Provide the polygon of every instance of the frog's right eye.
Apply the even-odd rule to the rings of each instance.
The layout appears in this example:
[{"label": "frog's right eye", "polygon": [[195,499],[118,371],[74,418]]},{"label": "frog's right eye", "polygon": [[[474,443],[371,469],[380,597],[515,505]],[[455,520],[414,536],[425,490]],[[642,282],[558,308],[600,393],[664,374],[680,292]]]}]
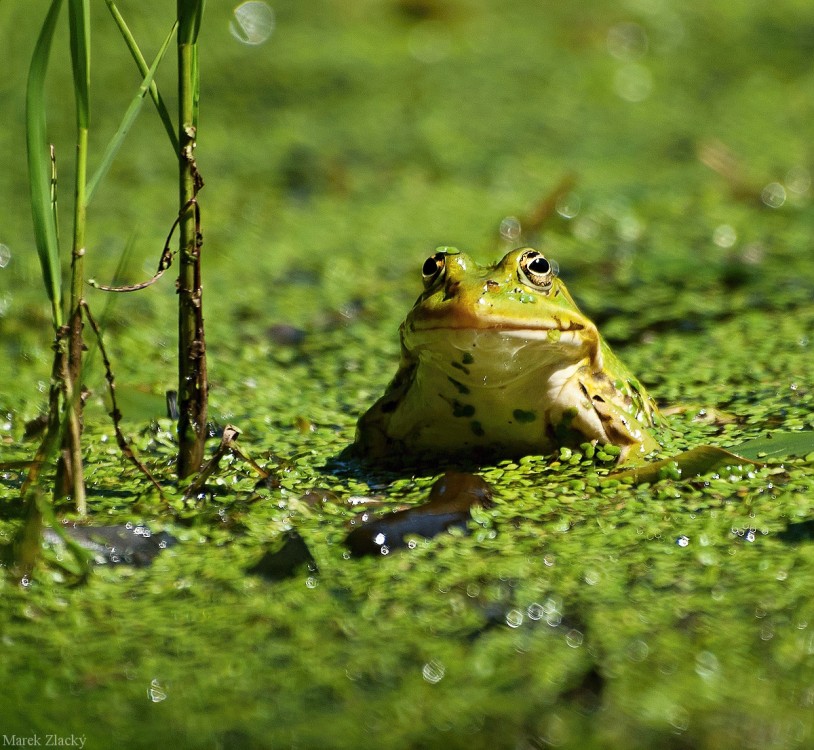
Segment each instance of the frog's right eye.
[{"label": "frog's right eye", "polygon": [[550,291],[554,278],[557,274],[557,264],[549,261],[538,251],[530,249],[522,254],[518,262],[518,268],[520,279],[530,286],[546,293]]},{"label": "frog's right eye", "polygon": [[433,284],[443,275],[446,263],[446,253],[442,252],[438,252],[425,261],[422,268],[422,275],[425,288],[429,288]]}]

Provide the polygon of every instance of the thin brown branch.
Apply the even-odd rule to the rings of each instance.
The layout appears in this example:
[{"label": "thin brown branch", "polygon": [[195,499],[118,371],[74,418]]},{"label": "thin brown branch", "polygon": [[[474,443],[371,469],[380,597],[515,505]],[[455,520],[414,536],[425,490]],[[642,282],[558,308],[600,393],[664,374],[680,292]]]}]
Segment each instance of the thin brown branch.
[{"label": "thin brown branch", "polygon": [[132,448],[127,442],[120,426],[121,414],[116,400],[115,389],[115,380],[110,360],[107,355],[100,329],[91,312],[87,302],[83,299],[80,304],[87,320],[96,337],[105,370],[105,376],[111,401],[111,416],[118,446],[122,452],[134,465],[154,486],[163,500],[166,500],[161,486],[146,466],[135,454]]}]

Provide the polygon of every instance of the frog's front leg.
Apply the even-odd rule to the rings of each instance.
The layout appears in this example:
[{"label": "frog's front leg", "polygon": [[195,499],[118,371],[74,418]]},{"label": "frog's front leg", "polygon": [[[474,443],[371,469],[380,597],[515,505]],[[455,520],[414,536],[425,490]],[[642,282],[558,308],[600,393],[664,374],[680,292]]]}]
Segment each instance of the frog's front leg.
[{"label": "frog's front leg", "polygon": [[631,413],[633,404],[629,396],[620,391],[602,370],[595,370],[588,364],[575,369],[564,381],[558,391],[552,395],[551,421],[557,433],[566,434],[576,432],[588,442],[615,445],[621,449],[619,463],[623,462],[629,458],[632,450],[651,451],[658,447],[655,441]]}]

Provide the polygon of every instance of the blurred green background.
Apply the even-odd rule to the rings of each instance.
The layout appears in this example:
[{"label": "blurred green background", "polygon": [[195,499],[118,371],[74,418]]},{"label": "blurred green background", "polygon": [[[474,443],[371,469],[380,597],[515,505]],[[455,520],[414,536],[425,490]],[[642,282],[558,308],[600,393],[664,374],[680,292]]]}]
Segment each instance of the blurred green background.
[{"label": "blurred green background", "polygon": [[[264,43],[248,45],[231,34],[234,5],[211,0],[201,34],[202,92],[197,158],[203,178],[204,288],[214,419],[242,427],[244,448],[275,467],[278,485],[257,495],[246,467],[226,467],[190,528],[174,528],[142,482],[119,458],[103,408],[98,357],[87,373],[93,392],[86,419],[86,453],[93,519],[168,526],[183,542],[145,570],[103,569],[84,587],[68,590],[57,572],[24,588],[0,578],[0,734],[85,733],[89,747],[147,747],[170,741],[178,747],[507,747],[803,748],[814,742],[810,532],[787,532],[814,515],[811,460],[634,489],[600,486],[592,462],[548,466],[544,458],[483,468],[497,495],[497,507],[479,517],[475,535],[434,540],[385,560],[347,560],[342,543],[354,495],[385,494],[385,508],[423,499],[433,477],[335,477],[325,463],[352,440],[354,423],[396,371],[399,325],[420,289],[420,265],[437,245],[457,245],[485,264],[514,244],[499,233],[505,217],[529,218],[569,178],[540,236],[528,237],[557,260],[570,291],[661,405],[688,404],[729,411],[734,420],[724,426],[693,421],[697,408],[672,418],[665,454],[706,442],[729,446],[768,430],[813,428],[811,335],[814,330],[811,175],[814,164],[814,5],[804,0],[766,2],[391,0],[273,1],[274,30]],[[24,86],[30,56],[47,3],[1,2],[0,155],[0,460],[26,459],[35,447],[23,439],[24,423],[42,411],[52,335],[33,243],[25,161]],[[123,284],[151,276],[177,209],[174,156],[149,101],[89,210],[87,273],[104,284],[124,258]],[[172,435],[162,417],[164,391],[175,386],[175,296],[172,273],[147,291],[113,297],[88,288],[87,299],[104,326],[125,409],[126,429],[151,466],[171,477]],[[94,2],[91,170],[141,80],[102,3]],[[69,238],[73,111],[66,29],[60,28],[51,64],[50,122],[58,160],[61,233]],[[302,534],[320,565],[320,578],[269,584],[242,572],[293,526]],[[119,5],[149,60],[173,21],[172,2],[123,2]],[[11,471],[0,486],[0,542],[19,527],[18,475]],[[340,500],[314,509],[296,498],[314,486],[332,488]],[[173,110],[174,62],[170,55],[156,80]]]},{"label": "blurred green background", "polygon": [[[711,8],[706,3],[493,3],[408,1],[281,3],[274,6],[276,26],[266,42],[252,47],[230,35],[231,6],[211,2],[201,38],[203,79],[198,161],[204,178],[205,290],[214,373],[250,322],[316,325],[324,314],[362,302],[372,317],[396,324],[419,289],[417,269],[425,256],[438,244],[459,245],[485,262],[500,253],[499,226],[504,216],[528,216],[566,175],[576,175],[575,186],[543,241],[577,297],[594,314],[606,319],[622,304],[643,327],[656,319],[703,318],[732,303],[718,297],[723,282],[759,276],[758,305],[790,293],[795,301],[811,292],[787,261],[808,253],[812,73],[809,61],[814,13],[804,1]],[[11,253],[0,274],[3,378],[21,398],[8,404],[19,410],[36,398],[35,381],[48,373],[49,340],[33,247],[24,158],[23,85],[41,13],[19,3],[4,3],[0,15],[7,66],[0,90],[3,109],[0,240]],[[108,282],[127,247],[126,282],[151,275],[175,212],[175,167],[169,145],[148,102],[114,167],[89,208],[88,276]],[[164,389],[173,382],[174,292],[169,278],[155,289],[113,300],[108,323],[119,378]],[[102,4],[94,3],[92,148],[99,157],[140,79]],[[69,237],[73,108],[64,28],[52,58],[51,124],[58,159],[62,236]],[[161,2],[121,6],[149,58],[171,22],[172,7]],[[127,355],[132,347],[150,346],[167,370]],[[158,81],[173,108],[172,53]],[[88,290],[88,300],[98,315],[108,300],[104,293]],[[653,295],[659,306],[632,302],[630,293]],[[605,332],[612,338],[629,338],[622,321]],[[675,287],[686,289],[689,297],[675,301]]]}]

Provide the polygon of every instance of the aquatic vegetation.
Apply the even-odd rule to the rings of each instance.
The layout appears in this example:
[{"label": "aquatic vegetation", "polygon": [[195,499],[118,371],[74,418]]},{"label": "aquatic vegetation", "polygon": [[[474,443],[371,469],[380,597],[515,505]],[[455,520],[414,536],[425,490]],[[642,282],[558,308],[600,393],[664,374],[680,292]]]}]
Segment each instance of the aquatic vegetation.
[{"label": "aquatic vegetation", "polygon": [[[145,77],[92,177],[88,177],[91,71],[90,6],[87,0],[68,0],[68,12],[71,67],[76,115],[76,154],[74,174],[72,241],[70,257],[70,296],[63,314],[61,254],[57,226],[57,183],[55,150],[47,135],[45,98],[46,76],[54,34],[62,2],[53,0],[34,49],[26,89],[26,129],[30,192],[36,242],[43,278],[51,306],[55,341],[48,414],[44,438],[22,491],[29,505],[32,525],[38,525],[37,503],[26,494],[39,480],[42,464],[51,458],[61,443],[54,493],[57,499],[71,494],[80,514],[86,513],[84,472],[81,441],[84,342],[83,329],[86,320],[94,330],[104,360],[118,442],[126,455],[141,467],[118,428],[120,413],[116,405],[112,369],[101,339],[101,332],[85,299],[85,274],[87,211],[92,195],[109,169],[149,90],[180,159],[181,203],[178,220],[181,251],[179,286],[179,369],[180,397],[179,472],[182,478],[201,466],[206,427],[206,376],[200,265],[201,235],[197,192],[203,184],[195,164],[194,150],[199,92],[197,37],[204,5],[198,0],[178,3],[178,18],[149,70],[121,14],[111,0],[107,6]],[[179,136],[172,131],[166,108],[157,92],[154,75],[178,26],[179,67]],[[166,248],[158,276],[169,266],[172,256]]]}]

